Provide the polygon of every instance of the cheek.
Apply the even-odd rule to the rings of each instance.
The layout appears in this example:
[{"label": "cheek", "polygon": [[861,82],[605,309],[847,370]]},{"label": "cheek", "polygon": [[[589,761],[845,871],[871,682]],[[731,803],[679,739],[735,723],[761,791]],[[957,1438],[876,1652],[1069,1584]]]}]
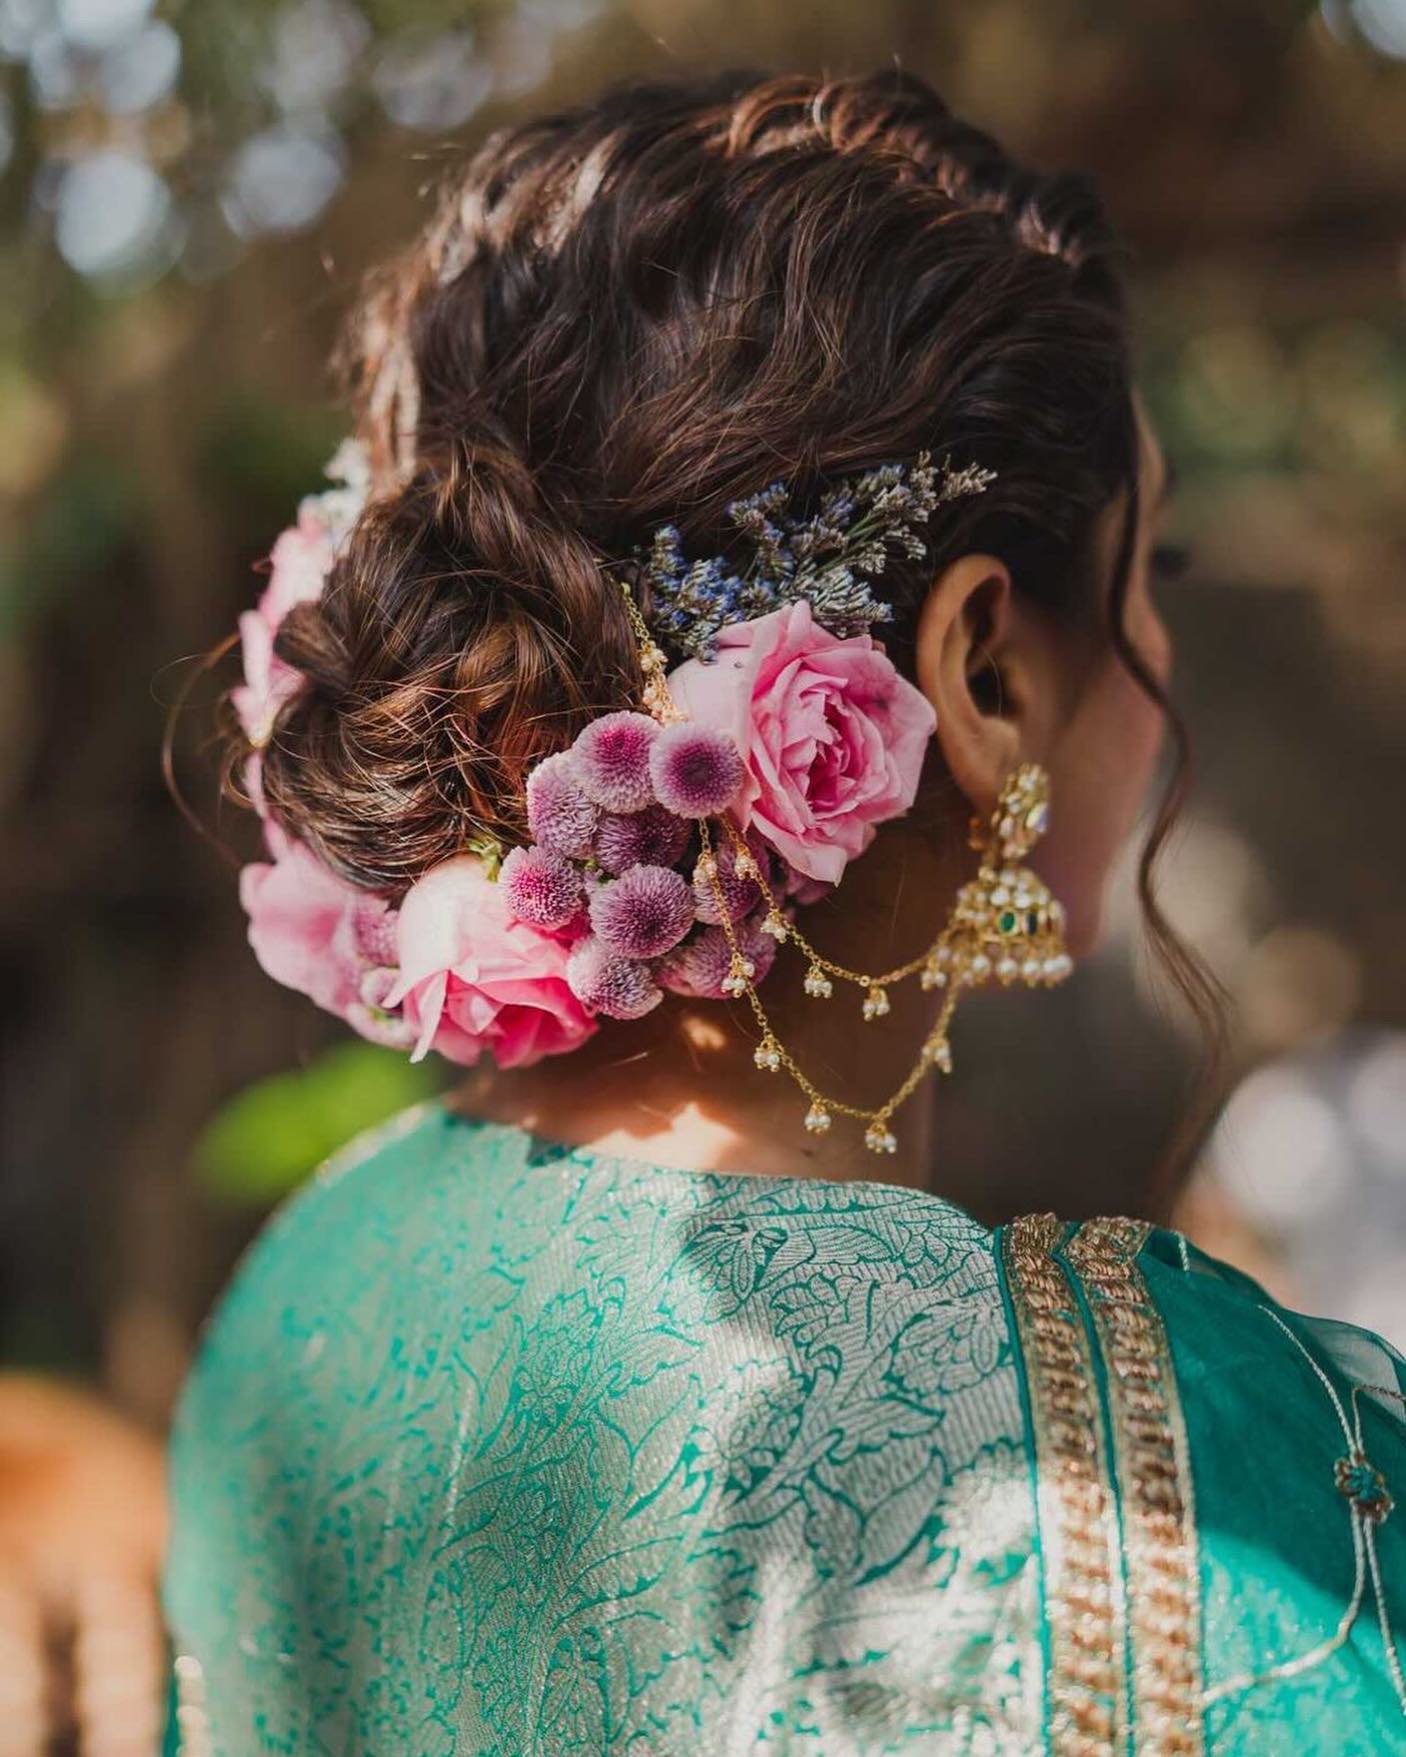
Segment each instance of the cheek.
[{"label": "cheek", "polygon": [[[1088,690],[1051,761],[1051,828],[1036,863],[1067,911],[1070,952],[1076,957],[1087,956],[1101,936],[1104,892],[1112,864],[1134,826],[1158,757],[1164,732],[1163,715],[1116,659],[1111,659]],[[1153,654],[1139,643],[1150,660]]]}]

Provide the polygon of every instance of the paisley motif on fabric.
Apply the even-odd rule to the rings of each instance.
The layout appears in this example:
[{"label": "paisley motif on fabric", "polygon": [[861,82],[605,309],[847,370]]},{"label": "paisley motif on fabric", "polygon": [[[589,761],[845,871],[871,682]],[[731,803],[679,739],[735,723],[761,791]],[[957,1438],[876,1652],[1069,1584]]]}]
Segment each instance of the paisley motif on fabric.
[{"label": "paisley motif on fabric", "polygon": [[702,1176],[549,1148],[521,1134],[431,1113],[292,1203],[252,1254],[214,1325],[181,1412],[172,1461],[178,1518],[167,1595],[178,1641],[202,1666],[207,1711],[219,1757],[278,1751],[492,1757],[764,1753],[1031,1757],[1043,1749],[1034,1511],[1016,1366],[990,1234],[946,1203],[886,1186]]}]

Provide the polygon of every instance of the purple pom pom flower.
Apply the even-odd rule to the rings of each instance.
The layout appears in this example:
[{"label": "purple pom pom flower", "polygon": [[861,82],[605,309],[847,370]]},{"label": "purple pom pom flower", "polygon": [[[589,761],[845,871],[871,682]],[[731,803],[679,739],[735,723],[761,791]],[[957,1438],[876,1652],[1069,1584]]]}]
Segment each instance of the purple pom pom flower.
[{"label": "purple pom pom flower", "polygon": [[649,964],[617,955],[596,936],[587,936],[573,950],[566,965],[566,980],[572,992],[582,1004],[593,1011],[618,1020],[639,1019],[662,1000],[662,992],[655,982]]},{"label": "purple pom pom flower", "polygon": [[680,816],[695,819],[713,816],[727,809],[737,797],[747,773],[740,753],[731,735],[708,725],[684,723],[667,727],[657,736],[650,754],[650,772],[657,798],[666,808]]},{"label": "purple pom pom flower", "polygon": [[573,755],[570,751],[548,756],[536,766],[528,777],[525,790],[529,828],[536,843],[549,852],[572,858],[585,858],[590,852],[598,815],[597,809],[582,790]]},{"label": "purple pom pom flower", "polygon": [[661,728],[649,715],[631,711],[609,713],[587,725],[574,742],[571,752],[582,789],[593,803],[609,811],[622,813],[640,810],[652,802],[654,797],[650,774],[650,754]]},{"label": "purple pom pom flower", "polygon": [[[730,840],[722,841],[714,850],[719,886],[697,869],[693,876],[693,889],[697,919],[708,924],[720,924],[724,913],[719,905],[718,888],[729,919],[736,922],[751,912],[760,901],[761,893],[756,879],[740,877],[735,871],[736,853]],[[748,850],[761,872],[770,879],[771,864],[767,850],[757,837],[750,835],[746,839]]]},{"label": "purple pom pom flower", "polygon": [[723,999],[722,983],[731,966],[731,950],[721,928],[711,926],[700,929],[657,963],[654,977],[661,988],[690,998]]},{"label": "purple pom pom flower", "polygon": [[627,814],[601,813],[593,849],[603,871],[616,876],[639,864],[672,867],[684,854],[691,831],[688,823],[658,805],[651,805],[640,812]]},{"label": "purple pom pom flower", "polygon": [[499,877],[509,909],[518,920],[548,931],[558,930],[568,925],[581,911],[585,899],[580,871],[566,857],[536,846],[513,848],[503,861]]},{"label": "purple pom pom flower", "polygon": [[[720,926],[704,926],[655,965],[655,978],[659,986],[671,992],[692,998],[711,999],[727,998],[723,984],[731,969],[732,951],[726,936]],[[760,983],[770,971],[777,952],[777,942],[761,930],[759,914],[738,925],[737,936],[741,950],[754,966],[753,983]]]},{"label": "purple pom pom flower", "polygon": [[592,894],[589,906],[591,925],[596,934],[613,951],[630,958],[653,958],[670,950],[686,935],[694,919],[694,901],[691,889],[681,874],[661,866],[635,866],[620,877],[598,887]]}]

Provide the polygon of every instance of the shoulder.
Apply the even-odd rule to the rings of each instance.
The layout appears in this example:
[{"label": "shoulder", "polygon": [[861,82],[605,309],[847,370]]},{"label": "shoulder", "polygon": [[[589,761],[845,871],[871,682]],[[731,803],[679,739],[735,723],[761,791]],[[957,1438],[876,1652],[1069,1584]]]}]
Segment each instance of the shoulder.
[{"label": "shoulder", "polygon": [[438,1103],[415,1107],[350,1142],[273,1214],[242,1259],[205,1328],[176,1411],[169,1450],[175,1529],[166,1587],[174,1603],[188,1589],[198,1594],[201,1573],[238,1573],[245,1564],[241,1554],[273,1482],[289,1500],[314,1500],[327,1486],[319,1459],[331,1461],[351,1422],[363,1426],[369,1405],[386,1410],[394,1399],[400,1365],[411,1363],[407,1337],[430,1349],[441,1345],[460,1301],[474,1296],[475,1242],[496,1180],[481,1175],[495,1152]]},{"label": "shoulder", "polygon": [[[448,1278],[458,1252],[471,1251],[496,1207],[520,1211],[525,1200],[525,1137],[465,1120],[436,1100],[414,1106],[355,1137],[324,1162],[306,1183],[272,1213],[240,1260],[204,1331],[193,1382],[229,1347],[256,1341],[250,1330],[268,1330],[279,1311],[311,1314],[319,1308],[341,1314],[390,1289],[431,1245],[440,1250],[439,1271]],[[427,1278],[411,1273],[408,1280],[423,1294]]]},{"label": "shoulder", "polygon": [[[167,1585],[173,1624],[205,1665],[213,1705],[253,1702],[290,1737],[371,1703],[370,1675],[347,1667],[373,1627],[376,1665],[401,1688],[440,1672],[475,1749],[556,1749],[544,1729],[564,1693],[600,1702],[601,1605],[630,1607],[611,1623],[619,1722],[671,1749],[702,1702],[732,1703],[749,1728],[800,1729],[820,1712],[834,1741],[966,1717],[1029,1720],[1035,1678],[1015,1649],[1037,1613],[1031,1570],[1032,1504],[1015,1362],[989,1232],[946,1204],[895,1189],[691,1175],[533,1146],[528,1137],[456,1125],[434,1112],[390,1141],[358,1151],[280,1214],[251,1256],[214,1324],[184,1403],[174,1445],[175,1540]],[[277,1656],[302,1656],[295,1681]]]}]

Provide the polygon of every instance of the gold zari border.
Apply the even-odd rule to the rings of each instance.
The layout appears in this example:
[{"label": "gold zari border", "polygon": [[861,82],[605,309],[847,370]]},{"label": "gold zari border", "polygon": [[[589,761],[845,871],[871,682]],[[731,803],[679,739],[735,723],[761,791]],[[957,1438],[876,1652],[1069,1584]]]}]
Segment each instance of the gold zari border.
[{"label": "gold zari border", "polygon": [[1199,1565],[1188,1443],[1164,1325],[1136,1260],[1150,1229],[1144,1222],[1099,1218],[1079,1227],[1064,1255],[1084,1286],[1106,1367],[1114,1459],[1120,1494],[1132,1657],[1133,1747],[1136,1757],[1202,1757],[1205,1748],[1201,1711],[1202,1684]]},{"label": "gold zari border", "polygon": [[1049,1640],[1047,1698],[1052,1757],[1108,1757],[1125,1749],[1127,1726],[1126,1627],[1118,1528],[1089,1334],[1064,1270],[1053,1255],[1065,1228],[1053,1215],[1016,1219],[1003,1233],[1003,1249],[1020,1345],[1026,1361],[1035,1454],[1040,1539]]},{"label": "gold zari border", "polygon": [[[1030,1396],[1049,1645],[1047,1688],[1051,1750],[1058,1757],[1204,1757],[1199,1566],[1188,1443],[1165,1328],[1136,1260],[1151,1229],[1143,1222],[1111,1218],[1085,1222],[1063,1246],[1066,1228],[1051,1215],[1023,1217],[1004,1231],[1003,1251]],[[1107,1435],[1094,1356],[1096,1342],[1107,1388]]]}]

